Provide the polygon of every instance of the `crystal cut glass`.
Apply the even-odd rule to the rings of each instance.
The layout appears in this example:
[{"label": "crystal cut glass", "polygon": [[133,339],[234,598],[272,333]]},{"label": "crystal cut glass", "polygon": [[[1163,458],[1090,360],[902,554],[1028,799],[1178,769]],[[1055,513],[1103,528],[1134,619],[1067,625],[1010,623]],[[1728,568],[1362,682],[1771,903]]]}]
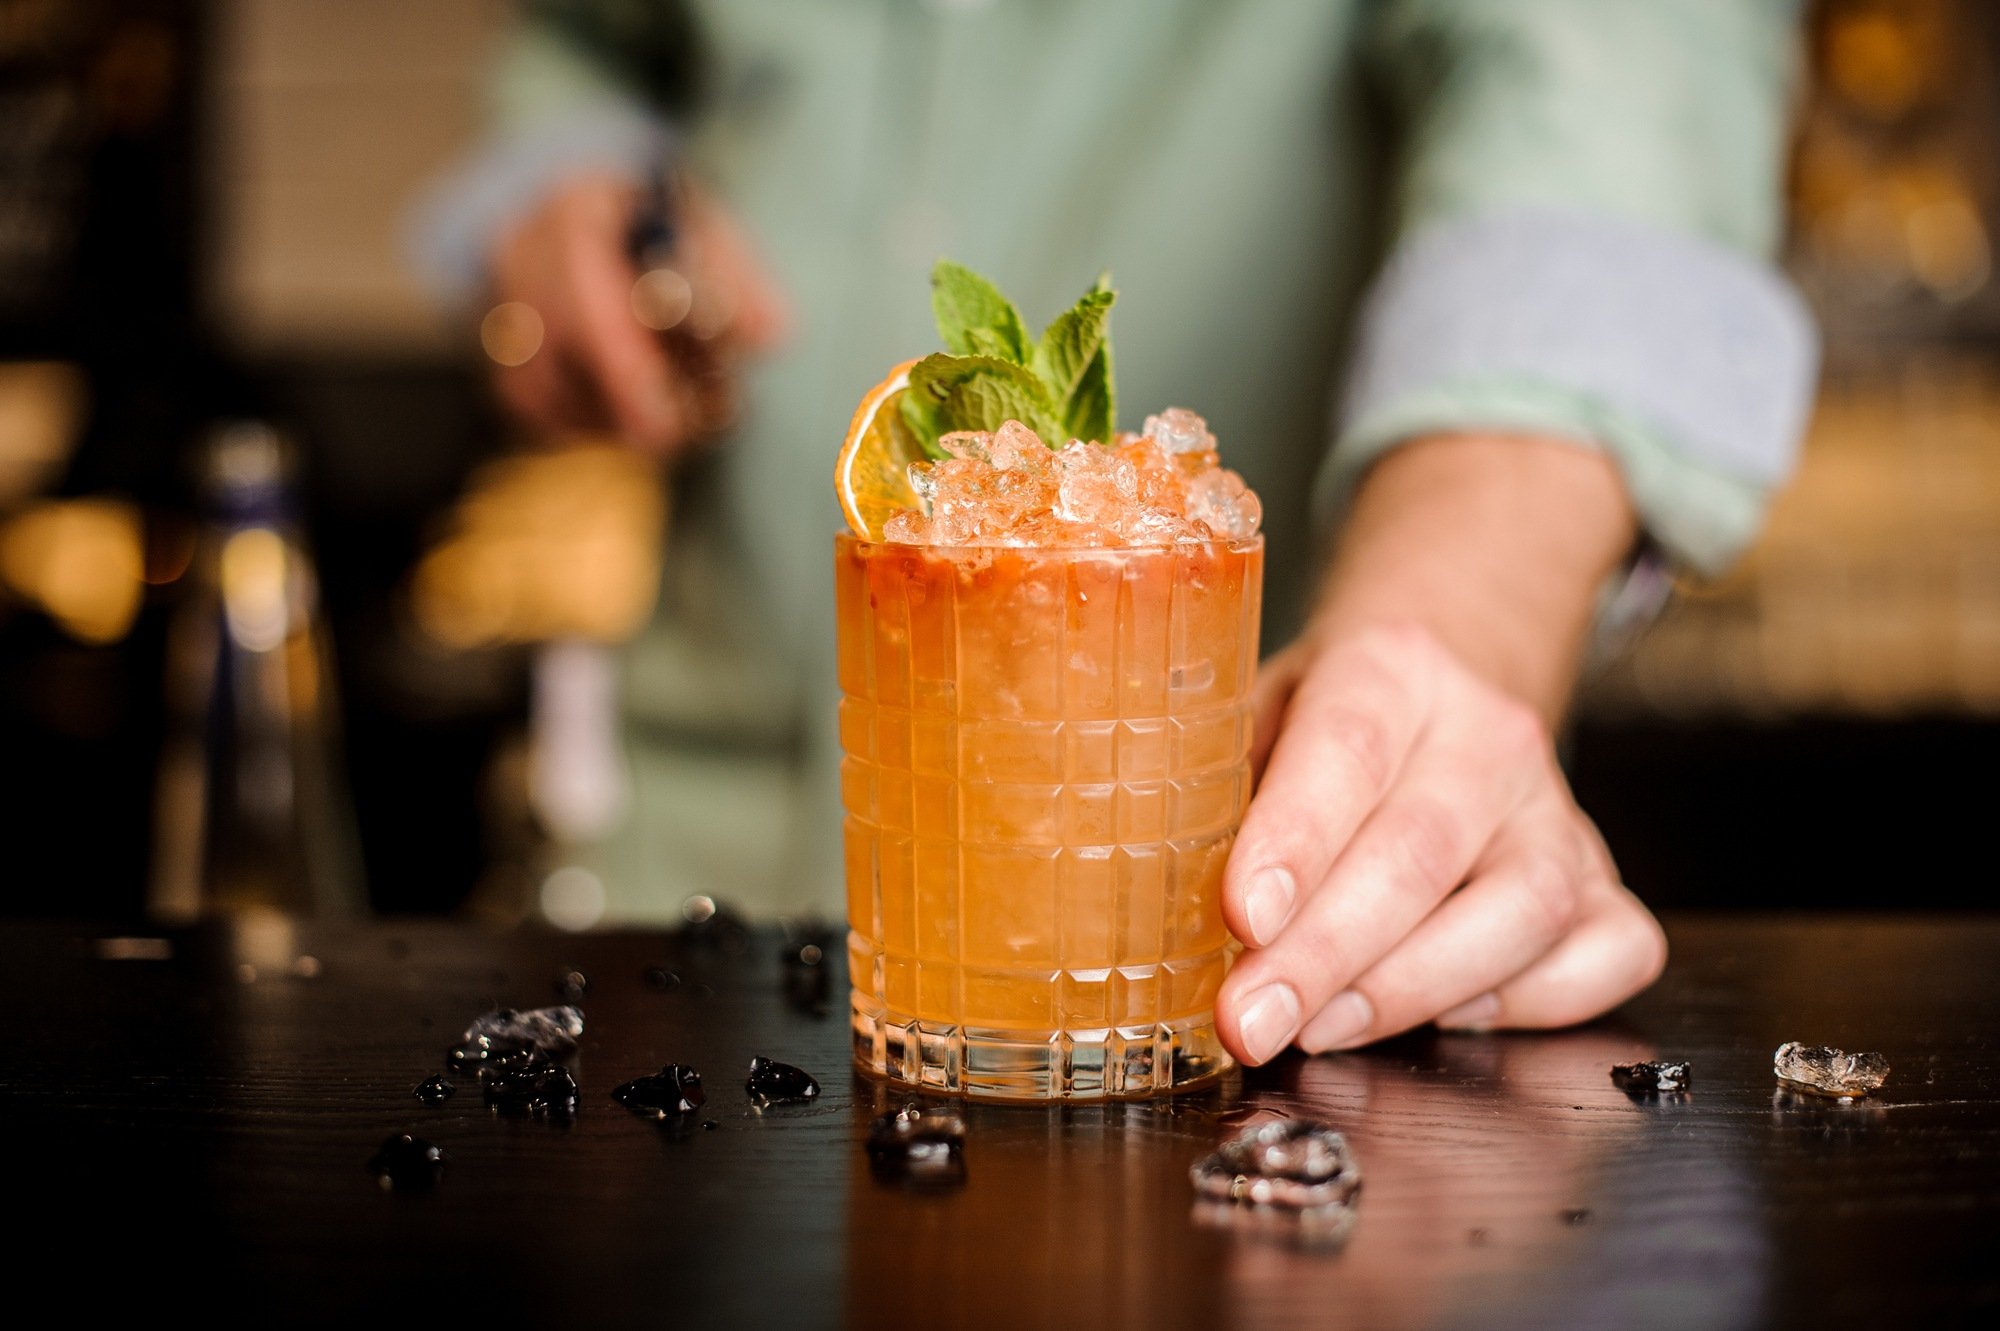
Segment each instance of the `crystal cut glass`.
[{"label": "crystal cut glass", "polygon": [[1101,549],[977,548],[870,543],[842,533],[836,541],[842,795],[855,1056],[863,1071],[934,1092],[1003,1099],[1092,1099],[1149,1095],[1201,1083],[1229,1066],[1212,1021],[1214,998],[1232,953],[1219,908],[1222,871],[1249,795],[1250,689],[1256,663],[1263,549],[1262,538]]}]

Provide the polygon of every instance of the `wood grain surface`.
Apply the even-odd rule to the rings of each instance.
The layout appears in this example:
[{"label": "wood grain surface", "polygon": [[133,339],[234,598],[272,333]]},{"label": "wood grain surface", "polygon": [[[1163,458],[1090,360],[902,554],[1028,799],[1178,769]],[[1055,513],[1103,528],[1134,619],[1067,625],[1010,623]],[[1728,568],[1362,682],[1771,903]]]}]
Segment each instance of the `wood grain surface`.
[{"label": "wood grain surface", "polygon": [[[2000,1294],[2000,920],[1685,917],[1669,920],[1675,958],[1664,982],[1601,1024],[1553,1035],[1413,1036],[1358,1054],[1285,1060],[1192,1097],[1104,1107],[969,1107],[965,1187],[927,1194],[872,1176],[862,1146],[870,1117],[905,1098],[851,1074],[842,1013],[816,1018],[785,1003],[775,934],[722,950],[655,933],[559,937],[430,924],[331,929],[266,920],[109,942],[104,931],[0,925],[0,991],[10,1017],[0,1088],[25,1239],[9,1255],[16,1282],[65,1292],[88,1317],[183,1308],[229,1323],[785,1327],[1639,1327],[1996,1325]],[[1325,1118],[1350,1136],[1365,1178],[1355,1229],[1338,1252],[1194,1223],[1188,1166],[1239,1123],[1269,1113]],[[470,1084],[437,1109],[412,1096],[467,1020],[491,1006],[549,1004],[556,975],[574,965],[588,974],[580,1114],[569,1127],[493,1116]],[[1798,1101],[1776,1091],[1770,1054],[1788,1038],[1885,1052],[1894,1069],[1881,1095],[1856,1105]],[[703,1072],[713,1128],[665,1129],[620,1109],[609,1090],[670,1060]],[[424,1135],[450,1154],[445,1180],[429,1193],[382,1192],[365,1164],[388,1133]],[[803,1065],[825,1084],[817,1103],[753,1110],[741,1082],[754,1053]],[[1633,1100],[1611,1086],[1609,1065],[1654,1056],[1693,1060],[1693,1093],[1680,1100]],[[641,979],[652,964],[681,978],[665,992]]]}]

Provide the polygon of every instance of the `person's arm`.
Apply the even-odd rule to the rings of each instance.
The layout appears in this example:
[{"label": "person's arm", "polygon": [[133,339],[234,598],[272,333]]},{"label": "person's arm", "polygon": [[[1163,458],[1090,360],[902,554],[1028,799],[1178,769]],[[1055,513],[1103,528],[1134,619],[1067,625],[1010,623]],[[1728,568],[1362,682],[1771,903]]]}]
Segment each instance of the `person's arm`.
[{"label": "person's arm", "polygon": [[1603,454],[1563,440],[1467,434],[1436,436],[1406,444],[1372,470],[1351,507],[1310,632],[1319,639],[1339,639],[1381,625],[1417,621],[1487,683],[1531,706],[1548,728],[1557,726],[1569,697],[1600,587],[1625,561],[1639,535],[1636,516],[1615,465]]},{"label": "person's arm", "polygon": [[637,272],[626,246],[636,208],[648,184],[659,181],[677,154],[678,119],[689,107],[700,64],[681,5],[630,8],[595,0],[534,0],[500,47],[489,90],[491,128],[487,139],[420,207],[414,235],[419,265],[438,292],[459,305],[517,303],[534,311],[533,353],[495,368],[495,389],[517,418],[543,431],[608,431],[649,452],[671,457],[703,437],[698,375],[733,375],[741,359],[781,340],[789,320],[783,301],[741,231],[714,198],[688,190],[677,222],[676,266],[697,271],[709,307],[729,312],[704,342],[701,366],[689,366],[637,317],[632,303]]},{"label": "person's arm", "polygon": [[1551,1026],[1593,1017],[1650,982],[1665,962],[1664,934],[1631,892],[1564,781],[1552,746],[1598,595],[1643,538],[1685,565],[1722,568],[1755,532],[1765,496],[1788,471],[1811,387],[1814,340],[1796,298],[1753,257],[1773,239],[1791,5],[1740,0],[1522,0],[1502,6],[1447,0],[1389,0],[1377,11],[1380,65],[1405,117],[1393,205],[1398,241],[1362,315],[1338,444],[1323,489],[1346,519],[1318,608],[1300,642],[1267,665],[1256,755],[1262,774],[1225,873],[1225,917],[1247,949],[1218,994],[1218,1029],[1239,1059],[1262,1063],[1293,1041],[1309,1051],[1350,1047],[1432,1020],[1447,1027]]},{"label": "person's arm", "polygon": [[1232,931],[1254,945],[1229,976],[1221,1005],[1225,1031],[1240,1055],[1261,1062],[1294,1038],[1309,1051],[1360,1044],[1434,1019],[1447,1026],[1552,1026],[1584,1019],[1629,996],[1657,976],[1666,954],[1659,926],[1620,882],[1601,841],[1571,799],[1548,740],[1572,682],[1598,585],[1625,557],[1637,530],[1623,486],[1607,458],[1563,441],[1469,435],[1416,440],[1383,459],[1360,489],[1308,634],[1265,671],[1261,734],[1277,736],[1230,863],[1226,899]]}]

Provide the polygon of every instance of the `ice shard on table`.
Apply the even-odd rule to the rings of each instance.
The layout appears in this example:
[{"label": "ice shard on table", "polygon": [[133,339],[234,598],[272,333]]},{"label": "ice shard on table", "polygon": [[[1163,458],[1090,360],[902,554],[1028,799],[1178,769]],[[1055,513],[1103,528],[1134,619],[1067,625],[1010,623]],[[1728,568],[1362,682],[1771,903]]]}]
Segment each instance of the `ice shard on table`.
[{"label": "ice shard on table", "polygon": [[584,1028],[584,1013],[576,1006],[558,1006],[531,1010],[499,1009],[480,1016],[464,1032],[459,1043],[447,1052],[448,1067],[464,1070],[476,1070],[486,1065],[525,1062],[531,1055],[558,1056],[574,1048]]},{"label": "ice shard on table", "polygon": [[895,1110],[881,1115],[872,1121],[866,1149],[877,1177],[900,1180],[917,1187],[945,1187],[963,1183],[965,1176],[963,1149],[966,1128],[961,1117],[951,1110],[910,1102]]},{"label": "ice shard on table", "polygon": [[1245,1205],[1301,1210],[1349,1203],[1360,1189],[1360,1170],[1343,1136],[1321,1122],[1288,1119],[1252,1125],[1193,1166],[1191,1174],[1197,1192],[1205,1198]]},{"label": "ice shard on table", "polygon": [[699,1072],[685,1065],[667,1064],[658,1074],[638,1078],[621,1084],[612,1091],[614,1099],[635,1113],[659,1119],[693,1113],[706,1102]]},{"label": "ice shard on table", "polygon": [[1361,1179],[1360,1169],[1342,1134],[1321,1122],[1285,1119],[1248,1126],[1190,1169],[1198,1199],[1194,1218],[1205,1225],[1248,1231],[1322,1248],[1340,1244],[1352,1226]]},{"label": "ice shard on table", "polygon": [[808,1101],[817,1097],[822,1089],[817,1080],[800,1068],[758,1055],[752,1059],[745,1090],[759,1109],[775,1103]]},{"label": "ice shard on table", "polygon": [[465,1031],[461,1041],[470,1042],[479,1038],[526,1043],[546,1054],[558,1054],[573,1048],[584,1030],[584,1014],[579,1007],[565,1005],[527,1010],[499,1009],[479,1017]]},{"label": "ice shard on table", "polygon": [[407,1134],[388,1137],[367,1165],[384,1191],[423,1191],[435,1186],[443,1177],[448,1157],[444,1151],[429,1141]]},{"label": "ice shard on table", "polygon": [[483,1079],[482,1088],[486,1105],[498,1113],[515,1116],[530,1116],[564,1122],[574,1117],[580,1097],[579,1085],[569,1070],[537,1056],[526,1065],[501,1071]]},{"label": "ice shard on table", "polygon": [[433,1075],[415,1088],[413,1094],[426,1105],[434,1107],[440,1105],[456,1093],[456,1085],[442,1075]]},{"label": "ice shard on table", "polygon": [[1691,1078],[1691,1063],[1684,1061],[1652,1061],[1625,1065],[1614,1065],[1610,1072],[1611,1079],[1619,1089],[1633,1095],[1682,1092],[1688,1089]]},{"label": "ice shard on table", "polygon": [[1788,1042],[1777,1048],[1774,1057],[1774,1075],[1787,1088],[1805,1093],[1840,1098],[1854,1098],[1868,1094],[1883,1085],[1891,1068],[1883,1054],[1873,1052],[1849,1053],[1836,1048]]}]

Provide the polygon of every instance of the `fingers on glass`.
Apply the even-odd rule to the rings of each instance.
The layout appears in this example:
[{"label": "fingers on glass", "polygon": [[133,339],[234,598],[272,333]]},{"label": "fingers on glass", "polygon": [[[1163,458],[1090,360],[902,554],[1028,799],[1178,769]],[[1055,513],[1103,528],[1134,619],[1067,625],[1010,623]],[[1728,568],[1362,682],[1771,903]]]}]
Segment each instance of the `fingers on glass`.
[{"label": "fingers on glass", "polygon": [[[1396,777],[1424,725],[1429,708],[1429,680],[1421,669],[1402,668],[1374,641],[1365,639],[1331,649],[1313,666],[1291,699],[1283,733],[1274,744],[1256,795],[1247,810],[1230,859],[1224,897],[1225,918],[1234,934],[1255,947],[1270,944],[1295,909],[1297,889],[1318,884]],[[1274,913],[1275,892],[1283,881],[1293,885],[1292,898]]]}]

